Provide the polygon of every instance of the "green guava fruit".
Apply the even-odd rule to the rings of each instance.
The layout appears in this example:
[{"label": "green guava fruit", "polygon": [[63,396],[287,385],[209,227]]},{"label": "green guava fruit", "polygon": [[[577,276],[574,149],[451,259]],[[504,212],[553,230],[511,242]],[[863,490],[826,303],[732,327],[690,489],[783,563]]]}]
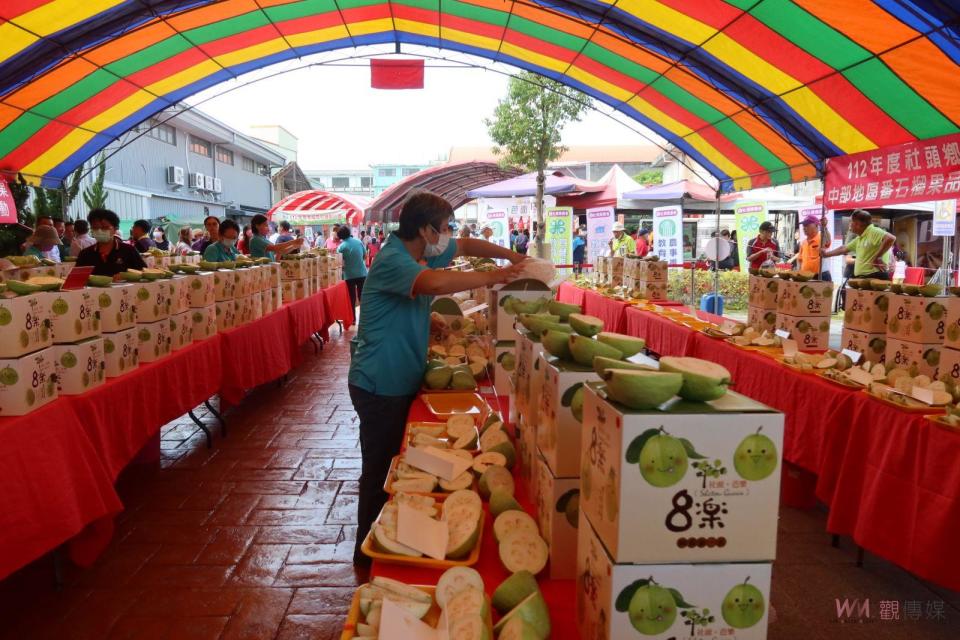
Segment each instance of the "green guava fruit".
[{"label": "green guava fruit", "polygon": [[104,354],[110,354],[114,352],[115,348],[113,341],[109,339],[104,339]]},{"label": "green guava fruit", "polygon": [[639,459],[640,470],[643,478],[653,486],[662,488],[671,486],[682,480],[687,470],[689,462],[686,450],[680,440],[669,435],[664,432],[649,438],[643,446]]},{"label": "green guava fruit", "polygon": [[763,595],[759,589],[747,583],[749,577],[741,584],[737,585],[730,590],[723,601],[721,611],[724,619],[731,627],[742,629],[752,627],[762,619],[765,611],[765,601]]},{"label": "green guava fruit", "polygon": [[658,635],[667,631],[675,622],[677,615],[677,605],[670,591],[652,582],[637,589],[630,601],[628,612],[632,626],[643,635]]},{"label": "green guava fruit", "polygon": [[515,354],[511,352],[505,352],[498,356],[498,360],[505,371],[510,372],[514,371],[516,365],[516,361]]},{"label": "green guava fruit", "polygon": [[776,470],[778,458],[776,446],[770,438],[760,433],[762,426],[755,434],[747,435],[734,452],[734,468],[743,479],[753,481],[763,480],[769,476]]},{"label": "green guava fruit", "polygon": [[76,355],[68,351],[61,356],[61,364],[66,368],[72,368],[76,366],[77,362]]},{"label": "green guava fruit", "polygon": [[139,301],[145,301],[149,299],[150,295],[149,291],[145,288],[140,288],[137,292],[136,296]]},{"label": "green guava fruit", "polygon": [[578,313],[571,313],[568,317],[568,321],[576,333],[582,336],[591,337],[603,331],[604,324],[602,320],[596,317]]},{"label": "green guava fruit", "polygon": [[686,400],[704,402],[718,399],[726,393],[728,387],[731,383],[731,374],[727,369],[716,363],[692,357],[668,357],[660,358],[660,371],[682,374],[683,380],[679,395]]}]

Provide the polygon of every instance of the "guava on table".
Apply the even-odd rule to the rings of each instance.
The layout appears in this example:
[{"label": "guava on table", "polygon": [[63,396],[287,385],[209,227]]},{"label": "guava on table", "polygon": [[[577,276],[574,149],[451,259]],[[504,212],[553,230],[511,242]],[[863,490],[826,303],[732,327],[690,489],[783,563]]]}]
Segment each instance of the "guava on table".
[{"label": "guava on table", "polygon": [[765,479],[776,470],[778,457],[776,447],[773,441],[765,435],[761,434],[762,427],[760,427],[755,434],[747,435],[734,452],[734,468],[743,479],[751,481],[757,481]]},{"label": "guava on table", "polygon": [[765,601],[762,592],[753,585],[748,584],[749,576],[744,582],[733,587],[724,598],[722,605],[722,615],[727,624],[735,628],[742,629],[752,627],[761,620],[765,612]]}]

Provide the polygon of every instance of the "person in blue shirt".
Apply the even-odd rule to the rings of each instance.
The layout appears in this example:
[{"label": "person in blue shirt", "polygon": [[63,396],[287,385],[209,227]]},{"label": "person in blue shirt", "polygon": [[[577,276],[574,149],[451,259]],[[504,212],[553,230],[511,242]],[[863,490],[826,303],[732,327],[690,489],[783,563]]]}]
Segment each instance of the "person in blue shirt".
[{"label": "person in blue shirt", "polygon": [[337,248],[337,252],[343,256],[343,277],[347,284],[351,302],[351,307],[354,313],[354,321],[356,318],[356,307],[361,298],[363,285],[367,274],[367,268],[364,261],[366,253],[363,243],[352,236],[350,228],[345,225],[340,227],[337,233],[341,242]]},{"label": "person in blue shirt", "polygon": [[235,261],[238,255],[236,244],[240,231],[239,226],[234,220],[226,219],[220,222],[218,232],[218,240],[208,245],[203,254],[203,259],[208,262],[228,262]]},{"label": "person in blue shirt", "polygon": [[[359,549],[387,498],[383,488],[392,458],[400,452],[408,411],[420,387],[425,368],[431,324],[430,311],[433,296],[489,286],[512,280],[520,275],[520,263],[525,256],[479,239],[452,239],[449,226],[453,213],[450,203],[434,193],[417,192],[408,197],[401,209],[398,230],[392,233],[380,251],[365,280],[356,351],[352,358],[348,379],[349,393],[358,417],[362,462],[358,502],[358,525],[354,558],[355,565],[368,566],[370,561]],[[464,272],[443,270],[458,255],[509,260],[513,265],[487,272]]]},{"label": "person in blue shirt", "polygon": [[578,226],[574,230],[574,235],[572,247],[574,268],[574,273],[578,274],[582,273],[583,265],[585,261],[585,257],[586,239]]},{"label": "person in blue shirt", "polygon": [[250,239],[248,243],[250,256],[255,258],[268,257],[271,261],[275,259],[275,254],[283,255],[283,254],[299,248],[302,244],[301,240],[297,239],[293,239],[286,242],[270,243],[268,239],[270,232],[269,222],[266,216],[262,214],[256,214],[251,221],[251,227],[254,235]]}]

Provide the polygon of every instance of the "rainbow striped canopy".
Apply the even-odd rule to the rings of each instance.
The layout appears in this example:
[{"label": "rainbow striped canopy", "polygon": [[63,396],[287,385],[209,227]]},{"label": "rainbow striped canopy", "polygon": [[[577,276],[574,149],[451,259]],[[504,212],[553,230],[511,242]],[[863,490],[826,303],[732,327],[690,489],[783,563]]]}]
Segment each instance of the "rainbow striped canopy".
[{"label": "rainbow striped canopy", "polygon": [[321,52],[384,43],[410,43],[470,54],[527,69],[572,85],[649,127],[716,175],[725,191],[798,181],[819,176],[825,158],[958,131],[960,120],[960,44],[955,3],[933,0],[547,0],[541,2],[501,0],[6,0],[0,3],[0,171],[21,171],[30,179],[55,187],[72,169],[149,116],[201,90],[262,66]]}]

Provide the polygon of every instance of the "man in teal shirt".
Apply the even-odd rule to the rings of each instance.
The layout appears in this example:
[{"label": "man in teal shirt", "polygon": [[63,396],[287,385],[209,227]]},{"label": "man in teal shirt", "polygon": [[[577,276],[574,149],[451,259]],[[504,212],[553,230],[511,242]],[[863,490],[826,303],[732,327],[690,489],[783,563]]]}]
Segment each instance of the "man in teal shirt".
[{"label": "man in teal shirt", "polygon": [[361,298],[364,281],[367,275],[367,269],[364,261],[366,252],[362,242],[352,236],[350,229],[345,225],[338,228],[338,237],[341,241],[337,248],[337,252],[343,256],[343,277],[348,286],[351,302],[351,307],[354,313],[354,321],[356,318],[356,307]]},{"label": "man in teal shirt", "polygon": [[[367,567],[370,561],[359,549],[387,498],[383,488],[392,458],[399,454],[409,409],[420,387],[425,368],[430,328],[430,307],[433,296],[493,285],[515,279],[520,273],[519,264],[525,256],[479,239],[452,240],[448,225],[453,213],[451,205],[441,197],[425,191],[411,195],[402,207],[398,230],[391,235],[380,251],[364,283],[365,296],[358,331],[358,345],[352,360],[348,379],[350,396],[359,418],[362,470],[359,484],[358,517],[354,564]],[[510,260],[513,265],[488,272],[463,272],[443,270],[457,254]]]},{"label": "man in teal shirt", "polygon": [[854,278],[889,279],[887,267],[887,255],[895,241],[895,236],[873,224],[870,214],[862,210],[857,210],[852,213],[850,224],[850,230],[855,236],[852,240],[841,246],[831,250],[822,251],[822,257],[828,257],[855,252]]}]

